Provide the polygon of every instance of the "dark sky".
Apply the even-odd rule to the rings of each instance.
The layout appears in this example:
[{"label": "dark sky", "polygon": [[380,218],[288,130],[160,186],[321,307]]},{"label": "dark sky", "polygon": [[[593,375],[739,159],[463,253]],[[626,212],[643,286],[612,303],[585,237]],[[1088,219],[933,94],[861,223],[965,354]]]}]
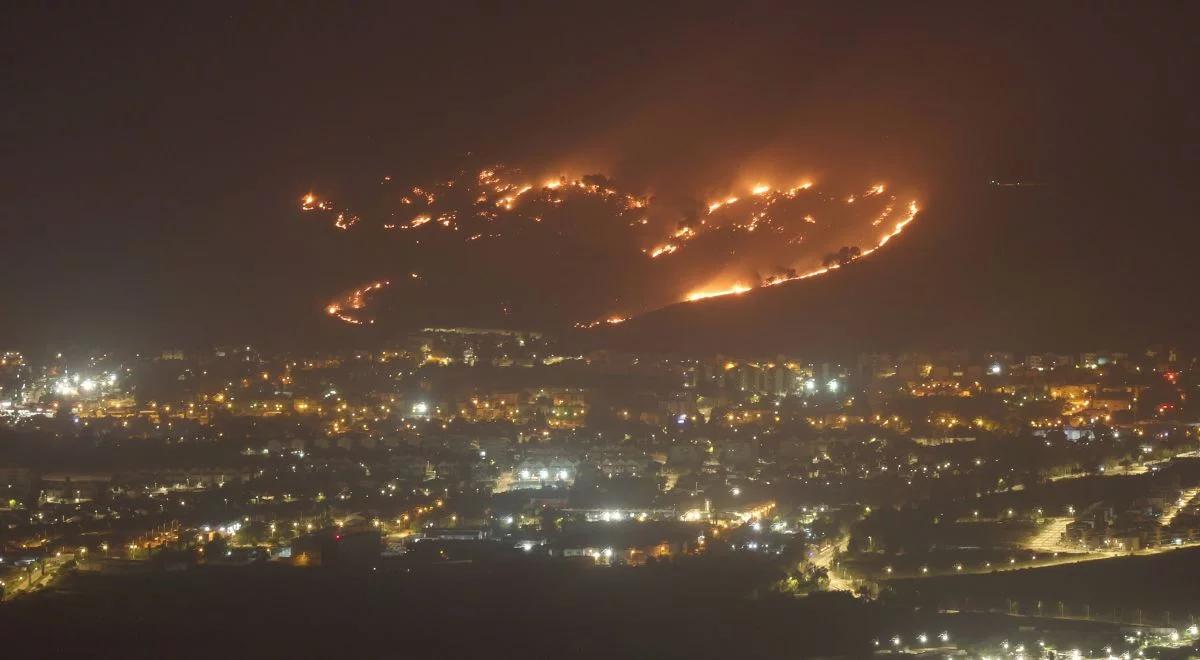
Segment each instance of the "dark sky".
[{"label": "dark sky", "polygon": [[[1085,296],[1082,306],[1122,306],[1154,289],[1153,331],[1170,334],[1176,321],[1196,318],[1197,57],[1192,34],[1195,3],[721,3],[554,3],[235,3],[13,3],[0,8],[4,101],[0,106],[3,310],[0,343],[36,348],[52,343],[162,345],[231,341],[287,342],[335,333],[319,310],[330,297],[365,279],[345,254],[332,258],[329,234],[306,225],[296,212],[296,196],[309,189],[332,190],[385,174],[417,178],[454,164],[468,151],[532,168],[581,161],[664,194],[698,194],[754,163],[800,163],[832,175],[900,177],[916,186],[954,231],[941,232],[950,253],[985,235],[1012,247],[1007,222],[1021,227],[1022,260],[990,267],[1007,274],[1005,293],[1053,310],[1047,301]],[[1042,182],[1049,202],[1021,206],[1021,219],[995,212],[977,186],[993,178]],[[973,281],[969,263],[958,276]]]}]

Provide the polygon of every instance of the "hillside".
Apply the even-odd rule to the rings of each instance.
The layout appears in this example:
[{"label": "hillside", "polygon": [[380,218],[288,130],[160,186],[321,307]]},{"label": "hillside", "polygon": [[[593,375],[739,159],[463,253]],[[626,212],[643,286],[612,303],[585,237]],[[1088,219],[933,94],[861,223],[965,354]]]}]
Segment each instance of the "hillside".
[{"label": "hillside", "polygon": [[[1074,345],[1139,346],[1158,341],[1189,343],[1196,335],[1197,315],[1188,281],[1179,277],[1186,242],[1160,244],[1153,239],[1132,244],[1109,232],[1093,229],[1095,214],[1120,214],[1122,208],[1088,208],[1099,200],[1080,200],[1067,190],[1050,186],[1019,188],[975,184],[931,200],[904,237],[871,256],[828,276],[720,299],[671,306],[584,339],[588,346],[640,350],[766,354],[775,352],[853,354],[863,351],[956,346],[983,348],[1047,350]],[[1143,227],[1151,237],[1164,219],[1146,216]],[[1083,271],[1072,266],[1082,261],[1093,265]]]}]

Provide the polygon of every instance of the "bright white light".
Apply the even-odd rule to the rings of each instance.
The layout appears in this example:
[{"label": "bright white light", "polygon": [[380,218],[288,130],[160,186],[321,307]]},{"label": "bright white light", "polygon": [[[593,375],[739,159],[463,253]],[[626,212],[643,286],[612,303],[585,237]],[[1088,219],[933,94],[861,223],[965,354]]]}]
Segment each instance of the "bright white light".
[{"label": "bright white light", "polygon": [[521,470],[519,474],[519,475],[522,480],[526,480],[530,479],[531,474],[529,470]]},{"label": "bright white light", "polygon": [[546,469],[541,469],[538,474],[540,480],[547,480],[549,477],[549,471]]},{"label": "bright white light", "polygon": [[815,379],[809,378],[804,383],[804,389],[810,393],[815,392],[817,388],[817,384]]},{"label": "bright white light", "polygon": [[991,365],[989,369],[989,373],[993,375],[999,375],[1002,371],[1001,365],[997,363]]},{"label": "bright white light", "polygon": [[425,402],[420,402],[412,405],[412,410],[413,414],[421,416],[426,415],[428,411],[428,406]]},{"label": "bright white light", "polygon": [[567,480],[569,476],[569,474],[567,470],[560,470],[558,473],[558,479],[561,480]]},{"label": "bright white light", "polygon": [[830,393],[837,393],[839,389],[840,385],[836,379],[831,379],[827,384],[827,388]]},{"label": "bright white light", "polygon": [[83,380],[80,384],[81,389],[86,392],[90,392],[96,389],[97,383],[92,379],[88,378]]}]

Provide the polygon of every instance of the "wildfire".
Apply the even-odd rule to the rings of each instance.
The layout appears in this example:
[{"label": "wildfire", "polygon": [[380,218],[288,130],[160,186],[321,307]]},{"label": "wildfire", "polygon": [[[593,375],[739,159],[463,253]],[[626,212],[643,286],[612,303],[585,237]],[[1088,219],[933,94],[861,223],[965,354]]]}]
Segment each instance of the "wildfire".
[{"label": "wildfire", "polygon": [[707,290],[695,291],[686,295],[686,301],[691,302],[716,297],[731,295],[739,295],[751,290],[753,288],[740,283],[738,283],[728,288],[719,290]]},{"label": "wildfire", "polygon": [[909,203],[907,215],[897,223],[892,231],[882,237],[879,242],[876,249],[885,245],[888,241],[902,233],[905,227],[913,221],[919,211],[919,207],[915,201]]},{"label": "wildfire", "polygon": [[615,316],[607,318],[594,320],[587,322],[574,323],[574,327],[581,329],[590,329],[602,325],[615,325],[623,323],[628,320],[628,317]]},{"label": "wildfire", "polygon": [[301,211],[327,211],[332,209],[332,205],[326,201],[319,200],[314,194],[310,192],[301,198]]},{"label": "wildfire", "polygon": [[[910,201],[907,207],[905,216],[896,223],[892,230],[882,236],[874,247],[863,250],[850,259],[856,260],[867,256],[875,252],[901,233],[914,220],[920,209],[916,201]],[[731,295],[738,295],[755,288],[739,283],[725,289],[693,291],[685,296],[684,301],[692,302],[709,298]],[[833,263],[822,267],[802,273],[773,278],[762,283],[761,286],[773,286],[792,281],[807,279],[825,274],[842,266],[842,263]],[[883,218],[892,211],[890,205]],[[879,224],[881,220],[877,220],[872,224]],[[809,220],[809,216],[804,219]]]},{"label": "wildfire", "polygon": [[367,298],[390,284],[390,281],[376,281],[354,290],[339,300],[331,303],[326,306],[325,310],[328,315],[348,324],[355,325],[374,324],[374,319],[364,319],[354,313],[365,309],[367,302]]},{"label": "wildfire", "polygon": [[650,254],[651,258],[656,258],[665,254],[669,254],[677,250],[678,246],[672,243],[667,243],[652,249],[649,254]]},{"label": "wildfire", "polygon": [[[676,254],[663,263],[686,263],[694,269],[694,260],[718,253],[732,265],[748,254],[751,268],[768,269],[767,277],[724,269],[726,277],[684,294],[682,300],[689,302],[749,292],[754,289],[822,275],[871,254],[902,233],[920,211],[916,202],[900,202],[884,182],[838,194],[815,190],[812,180],[802,179],[789,187],[777,188],[761,179],[748,187],[749,195],[728,194],[708,202],[697,217],[686,217],[658,236],[657,244],[644,233],[671,220],[655,207],[647,197],[623,191],[603,175],[576,176],[562,175],[531,179],[516,170],[497,165],[425,185],[401,187],[391,200],[400,202],[387,219],[372,224],[310,191],[299,199],[301,211],[323,213],[339,231],[367,225],[391,231],[389,237],[413,236],[413,243],[420,243],[426,232],[443,232],[469,246],[495,239],[524,240],[525,233],[545,220],[550,227],[536,231],[551,231],[560,236],[571,229],[558,223],[577,217],[573,212],[555,214],[554,209],[583,200],[622,219],[620,226],[633,235],[632,246],[654,260]],[[788,256],[789,246],[802,246],[808,253],[846,234],[841,228],[846,221],[888,229],[861,249],[853,243],[825,257],[823,265],[797,264],[800,255]],[[364,311],[371,297],[389,284],[383,280],[361,287],[326,305],[325,314],[357,326],[375,322]],[[622,323],[628,316],[609,316],[575,325],[584,328]],[[657,299],[639,313],[676,298],[656,293]],[[380,183],[393,185],[389,176]],[[819,225],[812,212],[822,217]]]},{"label": "wildfire", "polygon": [[[328,212],[334,212],[334,208],[331,202],[319,199],[311,192],[301,197],[301,210],[305,212],[323,211]],[[359,217],[344,211],[337,211],[334,217],[334,226],[339,229],[343,230],[347,230],[359,221]]]},{"label": "wildfire", "polygon": [[[757,183],[751,189],[752,197],[746,200],[733,196],[711,202],[707,206],[707,215],[711,215],[720,210],[726,209],[728,215],[732,206],[739,203],[751,205],[748,218],[745,222],[735,222],[729,226],[742,231],[754,232],[762,225],[776,225],[776,232],[785,230],[776,224],[776,217],[772,210],[779,203],[797,199],[801,193],[812,189],[814,183],[810,180],[804,180],[795,186],[787,189],[772,189],[770,185],[765,183]],[[674,233],[670,239],[645,251],[652,259],[676,252],[685,242],[698,236],[698,231],[691,226],[685,226]],[[867,190],[864,196],[882,195],[886,189],[886,184],[876,184]],[[792,245],[803,243],[804,237],[802,233],[787,240],[787,244]],[[890,206],[872,223],[878,225],[891,214]],[[711,225],[705,220],[701,220],[698,226],[702,229],[712,230],[717,225]],[[802,219],[809,224],[817,224],[812,214],[805,214]],[[851,195],[844,200],[852,205],[856,200],[856,195]]]}]

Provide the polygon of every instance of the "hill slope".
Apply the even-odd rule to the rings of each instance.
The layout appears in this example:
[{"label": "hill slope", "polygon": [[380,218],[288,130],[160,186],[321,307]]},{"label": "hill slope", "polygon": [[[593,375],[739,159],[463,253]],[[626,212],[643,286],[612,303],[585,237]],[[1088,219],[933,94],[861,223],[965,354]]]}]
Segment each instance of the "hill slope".
[{"label": "hill slope", "polygon": [[[1078,196],[1064,188],[971,185],[930,201],[902,240],[827,277],[756,291],[751,294],[672,306],[587,338],[591,345],[625,349],[744,354],[796,353],[851,354],[861,351],[960,346],[1022,350],[1078,350],[1084,347],[1135,347],[1158,341],[1190,343],[1199,327],[1192,285],[1184,276],[1192,226],[1185,227],[1147,209],[1135,230],[1123,232],[1112,217],[1131,212],[1112,200]],[[1179,240],[1162,242],[1165,235]]]}]

